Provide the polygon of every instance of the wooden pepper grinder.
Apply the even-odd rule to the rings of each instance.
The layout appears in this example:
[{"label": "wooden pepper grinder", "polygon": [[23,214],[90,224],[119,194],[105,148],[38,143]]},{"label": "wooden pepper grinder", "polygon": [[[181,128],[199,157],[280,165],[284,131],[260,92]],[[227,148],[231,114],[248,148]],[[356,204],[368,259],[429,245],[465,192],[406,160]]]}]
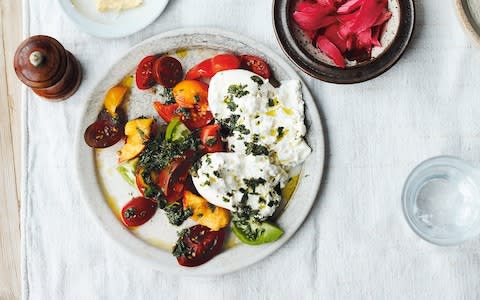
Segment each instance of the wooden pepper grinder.
[{"label": "wooden pepper grinder", "polygon": [[29,87],[38,95],[50,101],[61,101],[67,99],[75,93],[80,85],[82,74],[81,66],[75,57],[68,51],[55,39],[48,36],[38,35],[30,37],[26,40],[17,48],[14,59],[14,65],[15,71],[18,77],[23,83]]}]

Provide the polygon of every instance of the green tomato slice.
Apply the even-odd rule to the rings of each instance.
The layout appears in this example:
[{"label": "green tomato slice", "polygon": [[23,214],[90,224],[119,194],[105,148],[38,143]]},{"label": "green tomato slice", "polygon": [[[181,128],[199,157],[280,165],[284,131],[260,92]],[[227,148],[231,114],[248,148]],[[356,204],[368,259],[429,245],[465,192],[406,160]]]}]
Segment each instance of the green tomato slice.
[{"label": "green tomato slice", "polygon": [[269,222],[258,222],[250,220],[245,222],[233,222],[232,231],[237,237],[241,241],[246,244],[251,245],[258,245],[273,242],[277,240],[282,236],[284,232],[281,228],[274,224]]},{"label": "green tomato slice", "polygon": [[173,141],[181,139],[186,138],[191,132],[180,120],[178,117],[174,117],[168,125],[166,129],[165,135],[165,139],[168,141]]},{"label": "green tomato slice", "polygon": [[136,166],[138,162],[138,158],[137,158],[130,160],[121,164],[117,167],[117,170],[124,180],[129,184],[134,187],[136,187],[135,178],[135,174]]}]

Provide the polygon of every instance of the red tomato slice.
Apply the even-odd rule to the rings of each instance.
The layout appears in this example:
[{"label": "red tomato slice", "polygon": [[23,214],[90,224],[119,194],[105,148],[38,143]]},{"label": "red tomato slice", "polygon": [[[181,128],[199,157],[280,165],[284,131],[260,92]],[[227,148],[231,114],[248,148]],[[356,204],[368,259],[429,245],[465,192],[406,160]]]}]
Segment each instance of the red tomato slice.
[{"label": "red tomato slice", "polygon": [[241,64],[241,68],[251,71],[264,78],[268,79],[271,77],[271,73],[269,65],[262,59],[256,56],[250,55],[242,55],[241,57],[240,55]]},{"label": "red tomato slice", "polygon": [[153,65],[156,60],[157,60],[157,55],[152,55],[154,56],[148,56],[142,59],[142,60],[137,67],[136,74],[136,83],[138,88],[141,89],[147,89],[152,87],[156,84],[153,74]]},{"label": "red tomato slice", "polygon": [[158,208],[158,203],[150,199],[143,197],[135,197],[130,201],[122,208],[121,215],[122,222],[128,227],[139,226],[145,223],[153,217]]},{"label": "red tomato slice", "polygon": [[181,63],[176,59],[170,56],[162,56],[155,61],[153,65],[153,77],[156,82],[162,85],[167,88],[173,88],[177,83],[181,81],[183,76],[183,69]]},{"label": "red tomato slice", "polygon": [[185,190],[187,178],[189,175],[188,170],[187,168],[187,172],[186,172],[180,177],[179,177],[177,181],[173,183],[173,187],[171,187],[171,189],[169,193],[166,197],[168,203],[172,203],[177,201],[182,198]]},{"label": "red tomato slice", "polygon": [[236,69],[239,69],[241,64],[240,60],[236,55],[230,54],[221,54],[214,56],[212,59],[212,68],[213,74],[212,76],[221,71]]},{"label": "red tomato slice", "polygon": [[162,119],[167,123],[171,122],[171,121],[176,115],[177,117],[176,112],[178,108],[178,104],[164,104],[158,101],[154,102],[154,107],[157,112]]},{"label": "red tomato slice", "polygon": [[188,80],[198,79],[203,77],[204,78],[209,78],[213,77],[212,71],[213,73],[211,59],[207,59],[191,68],[187,73],[185,78]]},{"label": "red tomato slice", "polygon": [[192,267],[200,265],[208,261],[218,254],[222,249],[225,237],[225,232],[224,228],[219,231],[212,231],[207,227],[200,225],[196,225],[189,228],[183,236],[180,236],[174,249],[174,255],[180,242],[186,248],[177,256],[177,260],[180,265],[188,267]]},{"label": "red tomato slice", "polygon": [[220,126],[217,124],[212,124],[214,125],[209,125],[202,128],[200,134],[200,138],[201,142],[204,147],[204,152],[206,153],[210,153],[221,152],[225,151],[224,144],[221,139],[220,132]]},{"label": "red tomato slice", "polygon": [[213,119],[213,114],[209,111],[200,111],[195,108],[191,109],[185,108],[180,108],[178,104],[163,104],[157,101],[158,102],[154,102],[154,107],[159,115],[164,121],[168,123],[175,117],[179,117],[182,122],[185,126],[191,130],[201,128],[205,126],[210,123]]},{"label": "red tomato slice", "polygon": [[239,58],[235,55],[231,54],[220,54],[208,59],[203,61],[195,66],[187,72],[186,79],[190,79],[209,78],[213,77],[218,72],[227,70],[236,69],[240,68],[240,62]]},{"label": "red tomato slice", "polygon": [[191,109],[189,114],[187,115],[181,114],[180,113],[182,122],[191,130],[201,128],[205,126],[210,123],[213,119],[213,114],[209,111],[200,111],[193,109]]},{"label": "red tomato slice", "polygon": [[160,170],[157,181],[157,184],[165,195],[168,203],[172,203],[177,201],[182,197],[185,185],[185,182],[188,176],[188,171],[193,163],[193,151],[189,151],[183,156],[175,159],[166,167],[164,169]]}]

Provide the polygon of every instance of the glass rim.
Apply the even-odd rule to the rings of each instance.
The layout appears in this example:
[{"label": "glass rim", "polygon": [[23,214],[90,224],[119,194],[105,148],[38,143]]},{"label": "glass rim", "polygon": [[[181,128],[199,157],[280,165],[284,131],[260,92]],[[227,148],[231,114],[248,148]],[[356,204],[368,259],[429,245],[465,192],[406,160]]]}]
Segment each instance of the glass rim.
[{"label": "glass rim", "polygon": [[[479,173],[476,169],[464,160],[457,157],[446,155],[442,155],[429,158],[421,162],[412,169],[406,179],[403,186],[401,200],[403,213],[409,227],[421,238],[430,243],[440,246],[454,246],[474,238],[480,234],[480,221],[478,226],[473,225],[461,235],[454,237],[434,237],[421,230],[417,225],[407,206],[409,201],[408,192],[411,187],[414,186],[415,178],[421,172],[433,166],[443,166],[451,168],[455,168],[463,172],[467,171],[475,173]],[[480,188],[477,180],[475,180],[475,184]]]}]

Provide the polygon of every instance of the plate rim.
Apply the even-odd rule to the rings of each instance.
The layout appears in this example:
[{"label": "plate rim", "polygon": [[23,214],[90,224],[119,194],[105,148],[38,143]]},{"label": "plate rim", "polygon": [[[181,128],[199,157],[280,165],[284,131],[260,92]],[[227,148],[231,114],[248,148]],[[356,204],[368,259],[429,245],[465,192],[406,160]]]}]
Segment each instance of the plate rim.
[{"label": "plate rim", "polygon": [[[365,65],[355,66],[345,69],[338,69],[326,63],[317,62],[314,67],[306,62],[298,58],[297,50],[292,49],[291,42],[295,43],[294,38],[290,32],[284,28],[289,26],[284,24],[288,22],[287,17],[283,15],[283,10],[279,11],[278,7],[286,7],[290,4],[292,0],[272,0],[272,21],[275,34],[278,43],[280,47],[289,60],[305,73],[314,78],[322,81],[337,84],[354,84],[364,82],[375,78],[386,72],[398,62],[406,50],[412,38],[415,27],[416,19],[415,12],[416,12],[414,0],[397,0],[400,6],[400,10],[404,9],[408,18],[406,20],[404,15],[400,16],[399,28],[397,33],[390,46],[376,59],[370,63]],[[369,73],[361,73],[360,70],[364,67],[374,63],[378,64],[382,62],[384,54],[388,54],[392,57]],[[325,70],[321,71],[317,70],[319,66]],[[345,70],[351,74],[345,75],[341,73],[346,74]],[[338,71],[336,75],[331,72]],[[398,48],[396,52],[393,48]],[[404,28],[400,26],[409,26]]]},{"label": "plate rim", "polygon": [[467,7],[466,0],[455,0],[456,11],[461,23],[463,28],[471,38],[475,41],[477,46],[480,46],[480,25],[476,23],[471,15],[470,11]]},{"label": "plate rim", "polygon": [[[307,218],[314,204],[317,200],[321,188],[325,165],[325,135],[322,120],[315,100],[302,79],[290,65],[276,53],[265,46],[247,37],[236,33],[209,27],[202,27],[198,28],[187,28],[168,31],[157,35],[145,40],[130,48],[113,63],[98,79],[96,85],[91,88],[88,99],[93,99],[92,97],[99,86],[112,71],[119,62],[135,51],[139,51],[151,42],[182,35],[221,36],[235,42],[242,43],[264,55],[281,67],[285,73],[301,82],[306,110],[312,122],[317,126],[315,134],[318,135],[316,157],[317,161],[321,164],[321,168],[316,168],[320,172],[313,174],[308,174],[319,181],[313,186],[309,186],[311,193],[306,198],[311,200],[303,207],[301,217],[292,222],[291,231],[285,233],[280,240],[275,243],[268,244],[251,248],[262,250],[254,259],[238,263],[231,267],[219,269],[203,268],[169,268],[154,260],[159,258],[153,256],[136,254],[135,250],[142,249],[146,251],[155,247],[141,241],[120,223],[105,201],[87,200],[93,192],[88,190],[94,183],[98,189],[99,183],[96,174],[94,182],[86,177],[82,172],[85,162],[86,153],[92,150],[83,143],[83,134],[86,119],[91,100],[85,102],[77,127],[75,146],[75,172],[80,184],[81,196],[91,215],[105,234],[132,257],[147,267],[167,273],[191,276],[207,276],[227,274],[244,268],[259,262],[279,249],[297,232]],[[95,204],[102,206],[107,206],[110,213],[106,215],[97,214]],[[118,228],[113,229],[108,227],[106,222],[112,222],[112,217],[122,230]],[[90,154],[90,163],[95,164],[94,155]],[[178,45],[178,48],[185,47],[185,45]],[[122,234],[121,238],[115,234]],[[103,200],[105,195],[100,194]],[[119,232],[128,232],[126,234]]]},{"label": "plate rim", "polygon": [[110,26],[106,26],[88,18],[76,10],[70,0],[58,0],[59,4],[64,15],[80,30],[96,37],[108,39],[115,39],[129,36],[145,28],[154,22],[163,12],[166,8],[170,0],[163,0],[163,6],[160,6],[157,13],[152,13],[149,18],[143,18],[143,22],[133,23],[138,25],[129,27],[129,29],[124,31],[112,31]]}]

